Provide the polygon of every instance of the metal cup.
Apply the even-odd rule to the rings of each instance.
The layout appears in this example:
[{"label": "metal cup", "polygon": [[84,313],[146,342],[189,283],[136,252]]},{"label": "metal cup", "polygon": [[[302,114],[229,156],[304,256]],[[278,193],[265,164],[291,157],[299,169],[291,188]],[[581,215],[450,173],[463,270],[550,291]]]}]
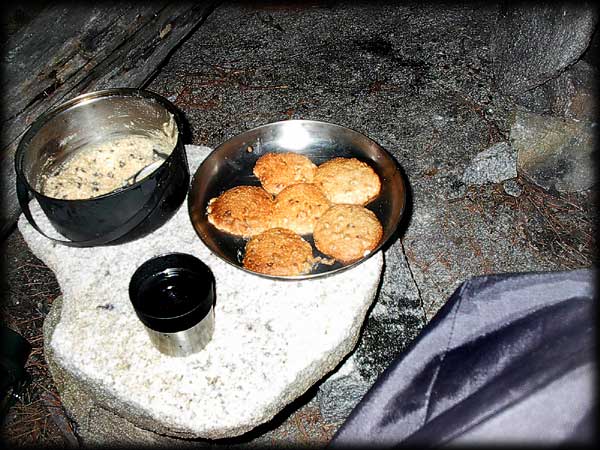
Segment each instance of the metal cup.
[{"label": "metal cup", "polygon": [[172,356],[186,356],[202,350],[213,337],[214,324],[215,279],[208,266],[192,255],[181,253],[170,253],[152,258],[141,265],[132,276],[129,286],[129,295],[135,311],[138,317],[144,325],[152,343],[161,353]]}]

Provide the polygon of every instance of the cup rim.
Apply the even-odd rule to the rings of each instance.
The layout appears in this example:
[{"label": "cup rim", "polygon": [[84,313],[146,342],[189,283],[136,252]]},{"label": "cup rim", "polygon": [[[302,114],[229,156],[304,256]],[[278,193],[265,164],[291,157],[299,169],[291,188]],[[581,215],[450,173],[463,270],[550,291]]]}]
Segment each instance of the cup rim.
[{"label": "cup rim", "polygon": [[147,320],[159,323],[176,322],[185,318],[190,317],[197,313],[199,309],[205,309],[205,302],[201,301],[193,303],[193,307],[181,314],[168,316],[151,314],[144,311],[138,299],[139,293],[139,289],[145,280],[170,268],[176,268],[181,266],[173,265],[169,265],[161,269],[154,274],[150,274],[142,279],[142,272],[151,264],[168,257],[177,257],[186,259],[201,268],[208,277],[209,285],[207,289],[207,296],[212,298],[210,307],[206,308],[206,313],[202,315],[201,321],[213,308],[215,299],[215,277],[210,267],[199,258],[188,253],[180,252],[166,252],[154,256],[146,260],[138,266],[130,278],[129,285],[129,295],[132,306],[140,319],[146,326],[153,327],[146,324]]}]

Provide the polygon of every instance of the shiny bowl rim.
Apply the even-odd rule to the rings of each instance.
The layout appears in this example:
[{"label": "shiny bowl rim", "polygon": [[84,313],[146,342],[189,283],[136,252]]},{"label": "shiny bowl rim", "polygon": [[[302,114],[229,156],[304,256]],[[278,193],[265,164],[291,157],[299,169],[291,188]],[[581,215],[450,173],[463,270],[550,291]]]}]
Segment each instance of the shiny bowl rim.
[{"label": "shiny bowl rim", "polygon": [[[393,155],[377,142],[365,134],[352,128],[330,122],[308,119],[290,119],[266,123],[243,131],[228,138],[213,149],[202,161],[196,170],[191,180],[187,201],[189,217],[196,234],[213,255],[230,265],[246,273],[270,280],[289,281],[299,281],[319,279],[335,275],[355,267],[368,260],[380,251],[395,235],[406,211],[407,193],[407,183],[400,164]],[[193,220],[192,192],[197,184],[196,180],[202,168],[209,158],[214,155],[232,141],[246,135],[260,130],[279,125],[288,124],[293,122],[313,124],[346,130],[361,136],[372,143],[394,163],[399,176],[400,183],[402,187],[401,196],[401,207],[394,224],[389,231],[387,236],[383,236],[377,246],[368,254],[357,260],[327,272],[287,276],[272,275],[255,272],[233,262],[212,250],[211,246],[206,243]]]}]

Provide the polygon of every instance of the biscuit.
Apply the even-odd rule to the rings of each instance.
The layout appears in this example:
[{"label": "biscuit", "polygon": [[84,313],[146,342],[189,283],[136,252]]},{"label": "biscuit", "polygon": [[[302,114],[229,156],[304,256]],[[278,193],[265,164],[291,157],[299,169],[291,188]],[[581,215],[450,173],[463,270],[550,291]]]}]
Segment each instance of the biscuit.
[{"label": "biscuit", "polygon": [[224,192],[216,198],[210,200],[207,207],[207,220],[219,230],[242,237],[250,237],[260,233],[271,227],[273,208],[274,203],[271,195],[259,186],[236,186]]},{"label": "biscuit", "polygon": [[250,239],[247,243],[243,260],[243,266],[252,271],[264,274],[280,276],[289,276],[298,275],[310,272],[314,263],[312,246],[300,236],[292,231],[281,228],[272,228]]},{"label": "biscuit", "polygon": [[314,226],[319,217],[327,211],[331,205],[319,187],[314,184],[306,183],[300,183],[288,186],[279,193],[275,199],[273,215],[273,222],[275,226],[289,229],[299,234],[308,234],[313,232]]},{"label": "biscuit", "polygon": [[304,155],[293,153],[266,153],[258,159],[254,167],[253,172],[259,179],[264,189],[271,194],[276,195],[287,186],[298,183],[312,183],[317,167],[313,162]]},{"label": "biscuit", "polygon": [[323,253],[343,263],[353,262],[365,256],[378,246],[383,234],[383,227],[373,212],[359,205],[340,204],[332,206],[316,223],[313,236],[316,247]]},{"label": "biscuit", "polygon": [[338,157],[325,162],[318,167],[314,179],[314,183],[318,185],[331,202],[337,204],[348,204],[365,205],[378,196],[381,188],[381,182],[379,177],[369,165],[355,158],[344,158]]}]

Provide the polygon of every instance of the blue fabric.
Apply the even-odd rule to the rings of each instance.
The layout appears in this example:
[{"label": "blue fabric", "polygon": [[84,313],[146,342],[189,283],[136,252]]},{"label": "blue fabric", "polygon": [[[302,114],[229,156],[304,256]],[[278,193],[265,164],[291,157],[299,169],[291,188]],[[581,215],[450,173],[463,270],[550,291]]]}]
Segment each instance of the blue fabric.
[{"label": "blue fabric", "polygon": [[460,286],[413,343],[379,378],[338,431],[329,445],[334,448],[369,445],[378,447],[409,446],[432,446],[492,443],[526,444],[589,443],[595,438],[595,309],[594,270],[577,270],[565,272],[506,274],[473,278]]}]

